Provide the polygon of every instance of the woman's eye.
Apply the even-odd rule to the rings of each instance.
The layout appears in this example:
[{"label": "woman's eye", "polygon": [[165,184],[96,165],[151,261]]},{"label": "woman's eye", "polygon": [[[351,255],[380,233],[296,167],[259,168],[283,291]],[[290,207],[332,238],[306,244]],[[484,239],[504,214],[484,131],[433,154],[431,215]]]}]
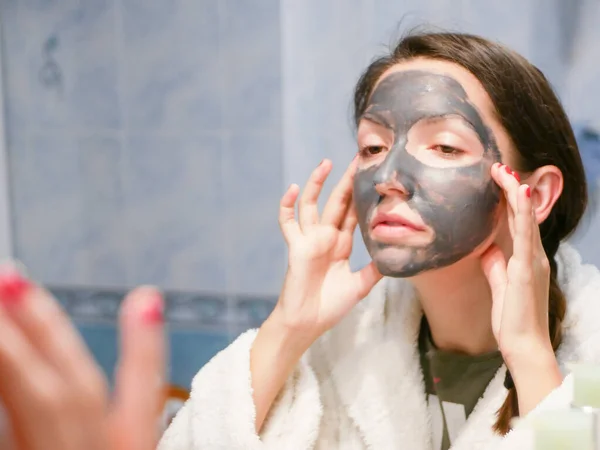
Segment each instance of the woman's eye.
[{"label": "woman's eye", "polygon": [[386,147],[382,146],[367,146],[362,149],[362,153],[367,156],[375,155],[380,153],[384,151]]},{"label": "woman's eye", "polygon": [[445,145],[436,145],[431,148],[445,155],[456,155],[462,153],[462,151],[454,147]]}]

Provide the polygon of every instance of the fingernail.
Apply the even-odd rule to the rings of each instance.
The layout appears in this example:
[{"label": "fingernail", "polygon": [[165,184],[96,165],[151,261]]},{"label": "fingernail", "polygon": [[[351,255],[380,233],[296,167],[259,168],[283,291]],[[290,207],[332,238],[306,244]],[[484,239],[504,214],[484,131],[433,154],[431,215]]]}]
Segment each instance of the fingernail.
[{"label": "fingernail", "polygon": [[149,300],[146,308],[142,313],[142,320],[147,324],[151,325],[161,323],[164,321],[164,305],[163,300],[161,295],[156,294],[154,298],[150,302]]},{"label": "fingernail", "polygon": [[517,172],[513,172],[513,174],[517,181],[520,182],[521,180],[519,174]]},{"label": "fingernail", "polygon": [[11,264],[0,268],[0,301],[5,305],[13,305],[18,303],[23,299],[26,292],[30,288],[31,284],[21,273],[15,265]]},{"label": "fingernail", "polygon": [[325,159],[323,159],[319,164],[317,167],[319,167],[324,163]]},{"label": "fingernail", "polygon": [[526,190],[526,195],[529,199],[531,196],[531,191],[529,185]]},{"label": "fingernail", "polygon": [[505,170],[508,174],[512,174],[512,171],[509,166],[505,166]]}]

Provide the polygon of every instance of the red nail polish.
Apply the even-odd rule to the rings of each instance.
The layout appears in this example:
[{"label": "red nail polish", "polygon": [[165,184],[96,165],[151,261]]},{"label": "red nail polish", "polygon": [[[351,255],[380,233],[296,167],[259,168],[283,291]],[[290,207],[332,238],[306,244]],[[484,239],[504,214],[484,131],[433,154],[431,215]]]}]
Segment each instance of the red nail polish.
[{"label": "red nail polish", "polygon": [[19,302],[23,299],[24,295],[30,286],[29,281],[23,277],[20,273],[15,270],[9,270],[4,270],[0,275],[0,301],[6,305],[9,304],[15,304]]},{"label": "red nail polish", "polygon": [[521,180],[519,174],[517,172],[513,172],[513,176],[515,177],[518,182],[522,181]]},{"label": "red nail polish", "polygon": [[526,190],[526,195],[529,199],[531,196],[531,191],[529,185]]},{"label": "red nail polish", "polygon": [[505,166],[505,170],[508,174],[512,174],[512,171],[509,166]]},{"label": "red nail polish", "polygon": [[162,297],[160,295],[156,295],[156,298],[153,299],[142,313],[142,318],[145,324],[156,324],[164,322],[164,310]]}]

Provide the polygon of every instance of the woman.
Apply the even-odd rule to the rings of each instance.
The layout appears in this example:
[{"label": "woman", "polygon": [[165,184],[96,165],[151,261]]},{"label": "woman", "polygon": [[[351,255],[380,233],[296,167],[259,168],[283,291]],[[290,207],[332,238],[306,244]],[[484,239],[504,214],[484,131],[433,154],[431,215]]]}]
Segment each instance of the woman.
[{"label": "woman", "polygon": [[[404,37],[392,52],[370,64],[356,86],[354,103],[359,152],[318,216],[317,199],[332,165],[326,159],[314,170],[300,198],[297,222],[293,212],[300,188],[292,184],[281,200],[280,224],[289,249],[289,265],[279,303],[260,329],[247,332],[209,362],[195,377],[190,398],[162,439],[160,450],[219,448],[236,449],[427,449],[516,448],[525,441],[517,432],[509,433],[511,418],[547,408],[568,406],[571,391],[561,372],[566,361],[600,361],[600,323],[596,305],[600,289],[600,276],[595,268],[582,265],[576,251],[561,243],[578,225],[587,203],[584,170],[567,116],[542,73],[519,55],[498,44],[468,34],[429,33]],[[356,274],[349,270],[352,236],[358,222],[372,262]]]}]

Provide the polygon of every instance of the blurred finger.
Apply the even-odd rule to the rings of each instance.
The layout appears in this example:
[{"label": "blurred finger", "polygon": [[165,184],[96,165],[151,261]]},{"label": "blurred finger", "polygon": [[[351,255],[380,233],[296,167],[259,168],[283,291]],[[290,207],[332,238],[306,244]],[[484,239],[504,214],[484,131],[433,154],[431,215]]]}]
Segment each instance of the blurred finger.
[{"label": "blurred finger", "polygon": [[493,298],[496,299],[502,298],[505,290],[508,278],[507,271],[507,265],[506,260],[502,251],[497,245],[493,245],[481,256],[481,263],[482,269],[491,289]]},{"label": "blurred finger", "polygon": [[13,430],[8,417],[7,418],[3,412],[2,422],[0,426],[1,427],[0,436],[0,450],[15,450],[26,449],[27,445],[26,441],[15,433],[15,430]]},{"label": "blurred finger", "polygon": [[518,191],[518,210],[515,217],[515,235],[513,239],[513,256],[523,264],[530,265],[533,260],[533,254],[534,244],[533,237],[538,227],[532,211],[532,204],[530,196],[530,187],[526,185],[522,185]]},{"label": "blurred finger", "polygon": [[537,216],[535,210],[533,201],[531,198],[532,193],[530,186],[529,189],[526,193],[529,198],[531,205],[531,212],[533,224],[532,233],[532,242],[534,254],[536,251],[544,257],[546,257],[546,254],[543,245],[540,228],[540,224],[538,223]]},{"label": "blurred finger", "polygon": [[291,240],[295,239],[301,232],[299,225],[295,218],[295,204],[299,194],[299,186],[292,183],[280,201],[279,218],[279,224],[285,240],[289,244]]},{"label": "blurred finger", "polygon": [[11,307],[18,302],[26,286],[15,280],[4,276],[0,281],[0,340],[0,396],[16,440],[25,448],[32,449],[56,448],[59,431],[54,420],[59,412],[56,407],[60,398],[60,381],[50,365],[36,352],[18,326],[14,323],[6,312],[6,306]]},{"label": "blurred finger", "polygon": [[318,206],[317,202],[325,181],[332,168],[332,164],[329,160],[325,159],[321,163],[312,173],[305,187],[299,202],[299,220],[300,226],[303,230],[308,227],[317,223],[319,219],[318,214]]},{"label": "blurred finger", "polygon": [[357,158],[354,158],[346,170],[340,181],[338,183],[333,190],[331,195],[328,200],[324,209],[321,221],[324,224],[330,224],[337,228],[341,226],[352,198],[354,176],[356,172],[357,162]]},{"label": "blurred finger", "polygon": [[96,409],[99,414],[106,408],[107,388],[105,379],[100,369],[89,352],[83,340],[69,318],[54,298],[45,290],[27,281],[17,270],[16,265],[7,265],[2,268],[1,277],[13,279],[13,283],[28,283],[28,287],[24,288],[19,300],[11,302],[7,312],[15,323],[21,330],[30,343],[64,378],[72,387],[78,389],[78,396],[88,409]]},{"label": "blurred finger", "polygon": [[383,276],[378,270],[374,262],[372,261],[357,272],[353,273],[354,281],[356,284],[356,290],[359,297],[357,300],[359,301],[366,297],[376,284]]},{"label": "blurred finger", "polygon": [[165,370],[166,350],[164,331],[163,312],[164,305],[162,297],[156,289],[149,287],[141,287],[131,292],[124,301],[120,317],[121,349],[121,358],[116,376],[115,418],[127,432],[119,434],[129,440],[123,448],[138,450],[154,448],[158,435],[158,420],[163,399]]},{"label": "blurred finger", "polygon": [[342,227],[341,226],[342,231],[347,232],[353,234],[358,222],[357,212],[351,198],[349,206],[348,204],[346,214],[343,220]]},{"label": "blurred finger", "polygon": [[518,189],[520,185],[518,174],[508,166],[496,163],[492,168],[492,177],[504,192],[506,196],[509,207],[512,212],[516,213],[518,209],[517,196]]}]

